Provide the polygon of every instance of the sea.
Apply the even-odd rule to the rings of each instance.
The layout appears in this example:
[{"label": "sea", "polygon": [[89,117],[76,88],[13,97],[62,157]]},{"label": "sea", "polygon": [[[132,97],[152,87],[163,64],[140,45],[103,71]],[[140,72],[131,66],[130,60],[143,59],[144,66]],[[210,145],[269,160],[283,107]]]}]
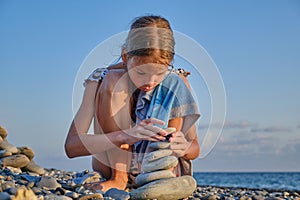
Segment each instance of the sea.
[{"label": "sea", "polygon": [[300,191],[300,172],[194,172],[193,176],[196,180],[198,185],[207,186],[231,187],[246,188],[260,189],[279,190],[296,191]]}]

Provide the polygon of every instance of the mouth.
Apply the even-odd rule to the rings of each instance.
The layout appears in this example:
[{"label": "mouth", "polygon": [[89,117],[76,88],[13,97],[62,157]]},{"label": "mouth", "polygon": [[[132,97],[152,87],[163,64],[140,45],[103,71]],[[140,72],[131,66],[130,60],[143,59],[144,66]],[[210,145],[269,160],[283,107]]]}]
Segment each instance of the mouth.
[{"label": "mouth", "polygon": [[140,89],[146,92],[150,91],[155,87],[153,86],[143,86],[141,87],[140,88]]}]

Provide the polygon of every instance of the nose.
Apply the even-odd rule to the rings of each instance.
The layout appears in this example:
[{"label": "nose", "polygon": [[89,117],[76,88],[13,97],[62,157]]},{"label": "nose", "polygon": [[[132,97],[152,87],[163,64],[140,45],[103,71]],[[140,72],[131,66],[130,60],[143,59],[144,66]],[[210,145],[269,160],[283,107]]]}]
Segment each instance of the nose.
[{"label": "nose", "polygon": [[145,83],[144,81],[145,85],[151,86],[155,85],[156,81],[156,76],[154,75],[150,75],[148,76],[144,79]]}]

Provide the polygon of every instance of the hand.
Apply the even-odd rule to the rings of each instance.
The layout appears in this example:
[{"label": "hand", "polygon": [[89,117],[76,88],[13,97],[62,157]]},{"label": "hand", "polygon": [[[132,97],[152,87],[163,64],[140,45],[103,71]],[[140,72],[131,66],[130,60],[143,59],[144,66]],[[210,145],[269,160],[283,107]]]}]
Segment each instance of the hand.
[{"label": "hand", "polygon": [[155,118],[151,118],[142,121],[136,125],[132,128],[124,131],[126,134],[130,136],[135,138],[135,141],[130,142],[132,141],[129,140],[125,142],[134,144],[136,142],[143,140],[156,141],[160,141],[165,140],[165,137],[168,133],[164,130],[158,127],[153,125],[156,124],[164,125],[166,123],[163,121]]},{"label": "hand", "polygon": [[184,134],[180,131],[172,134],[172,136],[169,140],[171,143],[170,147],[169,147],[177,157],[181,157],[185,156],[187,150],[190,145],[190,144],[186,139]]}]

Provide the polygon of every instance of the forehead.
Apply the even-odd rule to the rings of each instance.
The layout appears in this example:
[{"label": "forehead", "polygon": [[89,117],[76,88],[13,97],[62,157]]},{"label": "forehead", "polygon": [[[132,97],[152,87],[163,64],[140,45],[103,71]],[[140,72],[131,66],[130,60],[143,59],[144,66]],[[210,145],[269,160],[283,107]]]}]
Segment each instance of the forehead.
[{"label": "forehead", "polygon": [[133,56],[128,60],[131,67],[146,67],[146,66],[150,67],[154,67],[158,69],[165,69],[168,65],[166,61],[162,59],[157,59],[153,57],[147,56]]},{"label": "forehead", "polygon": [[150,63],[155,63],[162,64],[167,63],[166,60],[163,59],[155,56],[133,56],[131,57],[132,61],[139,63],[145,63],[143,64]]}]

